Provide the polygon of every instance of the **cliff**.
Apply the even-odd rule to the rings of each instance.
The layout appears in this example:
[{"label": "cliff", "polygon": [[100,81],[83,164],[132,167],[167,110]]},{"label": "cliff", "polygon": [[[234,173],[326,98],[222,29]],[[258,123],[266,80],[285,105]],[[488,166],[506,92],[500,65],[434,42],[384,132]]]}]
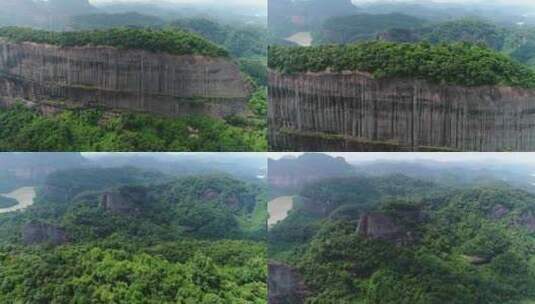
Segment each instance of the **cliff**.
[{"label": "cliff", "polygon": [[356,72],[333,72],[286,74],[270,71],[270,107],[268,116],[270,127],[270,144],[272,150],[345,151],[423,151],[446,150],[471,151],[535,151],[535,90],[508,87],[490,86],[469,87],[432,84],[423,80],[407,79],[375,79],[368,74]]},{"label": "cliff", "polygon": [[344,158],[340,157],[335,158],[324,154],[306,153],[296,158],[282,158],[278,160],[268,159],[268,180],[270,187],[278,189],[297,190],[303,185],[323,179],[334,177],[341,177],[353,174],[353,168],[348,164]]},{"label": "cliff", "polygon": [[22,240],[25,245],[34,245],[46,243],[54,245],[61,245],[66,243],[70,240],[64,230],[60,228],[49,224],[33,221],[24,225],[22,233]]},{"label": "cliff", "polygon": [[196,55],[173,55],[162,53],[154,53],[142,50],[122,49],[104,46],[64,47],[26,42],[16,43],[0,38],[0,106],[8,106],[20,100],[45,112],[56,111],[64,108],[97,107],[113,110],[126,110],[172,116],[201,115],[220,117],[239,114],[245,111],[251,87],[242,77],[238,66],[228,58]]},{"label": "cliff", "polygon": [[306,298],[310,293],[310,292],[304,282],[297,270],[287,265],[275,262],[269,262],[268,264],[269,274],[268,279],[269,299],[268,304],[279,304],[290,303],[295,304],[304,303]]},{"label": "cliff", "polygon": [[359,225],[357,231],[360,236],[367,239],[387,241],[399,245],[407,245],[414,241],[414,236],[412,232],[408,231],[402,226],[396,223],[392,217],[383,213],[368,213],[360,216]]},{"label": "cliff", "polygon": [[127,215],[138,214],[141,210],[136,206],[136,202],[127,194],[126,195],[120,191],[110,191],[102,194],[100,203],[100,207],[114,214],[121,215]]}]

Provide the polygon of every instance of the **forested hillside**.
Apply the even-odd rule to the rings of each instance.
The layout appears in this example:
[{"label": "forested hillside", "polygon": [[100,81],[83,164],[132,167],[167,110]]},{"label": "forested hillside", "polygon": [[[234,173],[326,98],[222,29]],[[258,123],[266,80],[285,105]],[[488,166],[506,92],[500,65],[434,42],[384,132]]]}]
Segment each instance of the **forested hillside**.
[{"label": "forested hillside", "polygon": [[269,51],[269,68],[286,73],[334,71],[354,71],[369,72],[377,78],[412,78],[423,79],[442,84],[452,84],[468,86],[495,85],[515,86],[529,88],[535,87],[535,71],[530,69],[505,55],[483,46],[467,43],[443,44],[433,45],[425,42],[415,43],[399,43],[377,41],[354,44],[342,45],[329,45],[313,47],[290,47],[272,46]]},{"label": "forested hillside", "polygon": [[111,169],[76,169],[53,173],[39,190],[34,204],[24,212],[0,214],[0,301],[4,303],[62,303],[74,300],[81,303],[266,303],[267,290],[265,281],[267,274],[265,244],[265,190],[263,185],[246,183],[224,175],[175,178],[153,171],[145,171],[133,168],[115,168]]},{"label": "forested hillside", "polygon": [[146,114],[125,113],[110,115],[101,110],[69,110],[54,116],[43,116],[33,110],[20,106],[0,110],[0,123],[3,127],[0,131],[0,149],[4,151],[120,151],[266,151],[265,127],[266,95],[265,89],[260,89],[251,97],[249,118],[235,117],[227,117],[227,121],[204,117],[170,118],[153,116]]},{"label": "forested hillside", "polygon": [[42,43],[63,46],[84,46],[88,45],[109,46],[127,49],[140,49],[155,52],[164,52],[177,55],[189,55],[228,56],[227,52],[197,35],[178,30],[156,30],[146,29],[116,28],[104,30],[83,31],[71,32],[55,32],[36,30],[25,28],[10,27],[0,28],[0,37],[17,42],[29,42]]},{"label": "forested hillside", "polygon": [[529,303],[535,299],[535,214],[534,195],[497,181],[489,185],[467,184],[457,188],[398,175],[377,177],[351,177],[330,179],[311,183],[300,192],[298,202],[287,218],[270,230],[270,258],[287,264],[298,271],[306,287],[294,303],[323,303],[335,298],[348,303],[419,303],[423,304],[434,303]]},{"label": "forested hillside", "polygon": [[314,45],[334,44],[344,44],[368,41],[383,40],[393,42],[408,42],[412,43],[424,41],[433,44],[467,42],[484,45],[508,56],[522,63],[535,67],[535,32],[533,20],[533,8],[525,5],[505,5],[493,3],[442,3],[423,1],[387,3],[381,1],[377,2],[353,3],[343,0],[333,3],[329,1],[304,1],[294,2],[279,0],[270,5],[270,31],[273,36],[270,40],[273,45],[286,45],[289,38],[299,32],[311,32]]},{"label": "forested hillside", "polygon": [[339,43],[349,43],[353,42],[375,40],[380,33],[393,29],[401,29],[408,30],[422,28],[429,21],[408,15],[394,13],[392,14],[358,14],[354,15],[329,18],[324,22],[322,28],[315,35],[314,44]]},{"label": "forested hillside", "polygon": [[145,50],[156,53],[168,53],[176,55],[203,55],[213,57],[231,57],[232,64],[238,64],[243,78],[255,89],[250,98],[249,105],[239,117],[229,116],[219,120],[208,117],[194,117],[171,119],[141,114],[111,114],[104,111],[84,109],[64,112],[58,115],[42,116],[39,112],[18,107],[0,110],[0,125],[4,126],[1,147],[5,151],[19,150],[32,151],[228,151],[265,151],[267,146],[266,131],[267,91],[266,29],[256,25],[234,24],[223,24],[211,19],[202,17],[181,18],[170,21],[154,16],[132,13],[109,14],[100,13],[73,17],[71,27],[77,31],[56,32],[14,27],[0,28],[0,37],[10,41],[43,43],[67,47],[80,46],[110,46],[122,49]]}]

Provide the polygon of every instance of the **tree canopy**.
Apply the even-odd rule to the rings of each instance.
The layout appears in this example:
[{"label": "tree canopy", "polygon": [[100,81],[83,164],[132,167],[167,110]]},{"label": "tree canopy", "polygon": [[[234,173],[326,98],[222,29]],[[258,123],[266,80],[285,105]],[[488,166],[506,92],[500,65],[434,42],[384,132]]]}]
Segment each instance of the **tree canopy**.
[{"label": "tree canopy", "polygon": [[417,43],[397,43],[376,41],[364,43],[345,45],[330,45],[314,47],[288,47],[272,46],[269,51],[269,68],[286,73],[336,71],[357,71],[368,72],[377,78],[408,78],[423,79],[436,83],[470,86],[497,85],[531,88],[535,88],[535,71],[511,59],[507,56],[496,52],[484,46],[467,43],[442,44],[434,45],[425,42]]},{"label": "tree canopy", "polygon": [[101,30],[66,32],[54,32],[15,27],[4,27],[0,29],[0,36],[7,39],[18,42],[30,42],[51,44],[65,47],[93,45],[98,46],[108,46],[126,49],[139,49],[154,52],[164,52],[177,55],[203,55],[215,57],[228,57],[228,52],[203,38],[195,34],[176,29],[146,29],[124,28],[116,28]]}]

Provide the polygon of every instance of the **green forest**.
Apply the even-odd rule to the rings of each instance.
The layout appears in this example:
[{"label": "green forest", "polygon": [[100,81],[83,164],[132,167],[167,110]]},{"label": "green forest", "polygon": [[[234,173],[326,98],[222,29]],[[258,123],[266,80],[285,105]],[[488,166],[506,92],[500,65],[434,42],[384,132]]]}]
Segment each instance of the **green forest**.
[{"label": "green forest", "polygon": [[0,150],[5,151],[212,151],[267,151],[266,129],[267,125],[267,64],[266,29],[257,26],[235,25],[225,25],[207,18],[191,18],[168,21],[136,13],[121,14],[93,14],[73,18],[72,27],[78,31],[66,32],[52,32],[27,28],[9,27],[0,28],[0,37],[18,42],[25,41],[65,46],[101,45],[132,49],[139,49],[155,52],[165,52],[178,55],[191,54],[231,57],[237,62],[244,76],[251,80],[256,90],[250,98],[249,109],[245,115],[237,117],[226,117],[223,121],[206,117],[167,118],[135,113],[120,113],[111,116],[99,109],[81,110],[69,110],[54,116],[42,116],[36,112],[19,107],[8,109],[0,109],[0,123],[3,127],[1,131]]},{"label": "green forest", "polygon": [[334,17],[327,19],[322,25],[321,30],[314,32],[314,44],[339,43],[350,43],[360,41],[376,40],[379,33],[393,29],[408,29],[408,30],[420,28],[428,23],[426,20],[411,16],[397,13],[390,14],[358,14],[346,16]]},{"label": "green forest", "polygon": [[103,30],[82,31],[68,32],[55,32],[15,27],[4,27],[0,29],[0,37],[17,42],[28,42],[43,43],[62,46],[84,46],[88,45],[105,46],[109,46],[126,49],[139,49],[154,52],[165,52],[177,55],[187,55],[194,54],[218,57],[224,57],[228,56],[227,51],[220,47],[195,34],[175,29],[164,29],[160,30],[150,29],[120,28],[115,28]]},{"label": "green forest", "polygon": [[261,151],[267,150],[266,129],[266,119],[267,105],[265,88],[260,88],[250,99],[250,113],[248,117],[228,117],[224,120],[202,117],[167,118],[147,114],[127,113],[119,113],[110,117],[105,111],[93,109],[67,110],[52,116],[44,116],[21,105],[6,109],[0,109],[0,146],[0,150],[5,151],[111,151]]},{"label": "green forest", "polygon": [[309,292],[304,303],[328,303],[335,298],[339,303],[394,304],[404,303],[419,304],[440,303],[511,304],[532,303],[535,299],[535,228],[532,224],[535,216],[534,195],[500,182],[495,182],[484,185],[466,184],[460,187],[447,186],[398,175],[376,177],[351,177],[322,180],[303,187],[289,216],[269,231],[269,257],[295,267],[302,276]]},{"label": "green forest", "polygon": [[344,44],[380,40],[392,42],[405,42],[409,43],[426,42],[433,44],[466,42],[484,45],[496,51],[509,56],[521,63],[535,67],[535,28],[531,26],[510,25],[506,26],[486,18],[472,16],[459,18],[454,20],[437,22],[423,18],[399,13],[383,14],[362,14],[329,18],[323,23],[320,29],[313,32],[314,44],[318,45],[327,44]]},{"label": "green forest", "polygon": [[401,13],[396,12],[401,6],[389,13],[365,12],[332,16],[319,22],[318,26],[310,29],[315,46],[310,49],[293,46],[272,46],[269,52],[270,67],[290,73],[307,71],[340,70],[360,70],[373,73],[377,78],[390,77],[410,77],[424,79],[439,83],[473,86],[486,85],[497,85],[533,87],[533,74],[535,70],[535,29],[532,25],[512,22],[508,24],[486,17],[484,12],[467,16],[461,15],[451,20],[431,19],[422,12],[415,11],[412,15],[407,8]]},{"label": "green forest", "polygon": [[435,83],[452,84],[470,86],[493,85],[502,85],[529,88],[535,88],[535,71],[516,61],[485,46],[468,43],[440,44],[434,45],[426,42],[414,43],[400,43],[376,41],[355,44],[341,45],[329,45],[313,47],[293,47],[271,46],[269,50],[269,67],[285,73],[309,72],[318,72],[327,70],[338,71],[362,71],[371,73],[377,78],[414,78],[430,80]]},{"label": "green forest", "polygon": [[89,168],[60,171],[51,174],[38,190],[34,205],[22,213],[0,214],[0,302],[5,303],[257,303],[267,303],[265,227],[265,190],[263,184],[243,181],[224,175],[191,176],[179,178],[134,168]]}]

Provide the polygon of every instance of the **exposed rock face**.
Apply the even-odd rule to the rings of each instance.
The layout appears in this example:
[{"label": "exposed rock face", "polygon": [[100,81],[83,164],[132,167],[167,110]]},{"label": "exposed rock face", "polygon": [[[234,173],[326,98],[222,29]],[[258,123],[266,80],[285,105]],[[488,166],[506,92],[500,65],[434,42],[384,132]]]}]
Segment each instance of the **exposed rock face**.
[{"label": "exposed rock face", "polygon": [[64,230],[56,226],[44,223],[34,221],[29,223],[28,223],[23,227],[22,236],[23,243],[26,245],[34,245],[46,243],[54,245],[59,245],[67,243],[70,240]]},{"label": "exposed rock face", "polygon": [[468,263],[475,265],[482,265],[487,264],[491,262],[491,260],[492,259],[478,256],[463,256]]},{"label": "exposed rock face", "polygon": [[220,194],[219,192],[213,189],[206,189],[201,195],[201,199],[204,200],[213,200],[218,198]]},{"label": "exposed rock face", "polygon": [[226,58],[216,58],[204,56],[180,56],[136,50],[123,50],[110,47],[89,46],[83,47],[62,47],[31,43],[12,43],[0,38],[0,106],[9,106],[17,100],[23,100],[29,106],[34,106],[45,112],[53,112],[57,109],[83,107],[101,107],[112,110],[125,110],[151,113],[172,116],[180,116],[196,114],[217,117],[240,114],[245,111],[251,87],[242,77],[238,65]]},{"label": "exposed rock face", "polygon": [[400,245],[404,245],[414,241],[414,237],[411,232],[407,231],[401,226],[395,222],[393,218],[383,213],[369,213],[361,216],[360,221],[359,219],[358,234],[362,237],[374,240],[382,240],[394,243]]},{"label": "exposed rock face", "polygon": [[316,198],[310,197],[300,197],[303,204],[302,209],[308,213],[311,214],[322,217],[328,216],[338,205],[330,200],[323,201]]},{"label": "exposed rock face", "polygon": [[140,206],[147,197],[147,193],[143,189],[135,187],[124,187],[117,191],[109,191],[102,194],[100,206],[105,209],[112,213],[120,215],[131,215],[140,213]]},{"label": "exposed rock face", "polygon": [[529,231],[531,233],[535,233],[535,215],[531,212],[525,212],[517,219],[516,219],[514,224]]},{"label": "exposed rock face", "polygon": [[297,271],[289,266],[281,263],[270,262],[268,266],[269,270],[268,283],[269,296],[268,296],[270,304],[298,304],[303,303],[309,292],[303,280]]},{"label": "exposed rock face", "polygon": [[200,199],[204,201],[212,201],[221,199],[222,202],[230,209],[234,211],[240,210],[243,206],[248,204],[251,205],[250,203],[255,201],[255,198],[251,196],[241,196],[234,193],[230,193],[224,194],[218,190],[209,188],[203,191],[200,195]]},{"label": "exposed rock face", "polygon": [[517,88],[488,86],[471,88],[458,86],[436,85],[420,80],[385,79],[377,80],[367,74],[355,72],[335,73],[331,72],[288,75],[270,71],[270,108],[268,117],[270,126],[270,145],[273,150],[322,151],[341,150],[364,151],[405,151],[449,150],[472,151],[535,151],[535,91]]},{"label": "exposed rock face", "polygon": [[336,158],[323,154],[307,153],[297,158],[284,158],[277,160],[268,160],[268,180],[271,187],[287,189],[289,188],[296,189],[305,184],[327,178],[349,176],[353,171],[352,167],[346,162],[344,158]]},{"label": "exposed rock face", "polygon": [[495,206],[494,206],[491,212],[491,218],[496,219],[500,219],[507,215],[509,213],[509,209],[504,206],[500,204],[499,204]]}]

